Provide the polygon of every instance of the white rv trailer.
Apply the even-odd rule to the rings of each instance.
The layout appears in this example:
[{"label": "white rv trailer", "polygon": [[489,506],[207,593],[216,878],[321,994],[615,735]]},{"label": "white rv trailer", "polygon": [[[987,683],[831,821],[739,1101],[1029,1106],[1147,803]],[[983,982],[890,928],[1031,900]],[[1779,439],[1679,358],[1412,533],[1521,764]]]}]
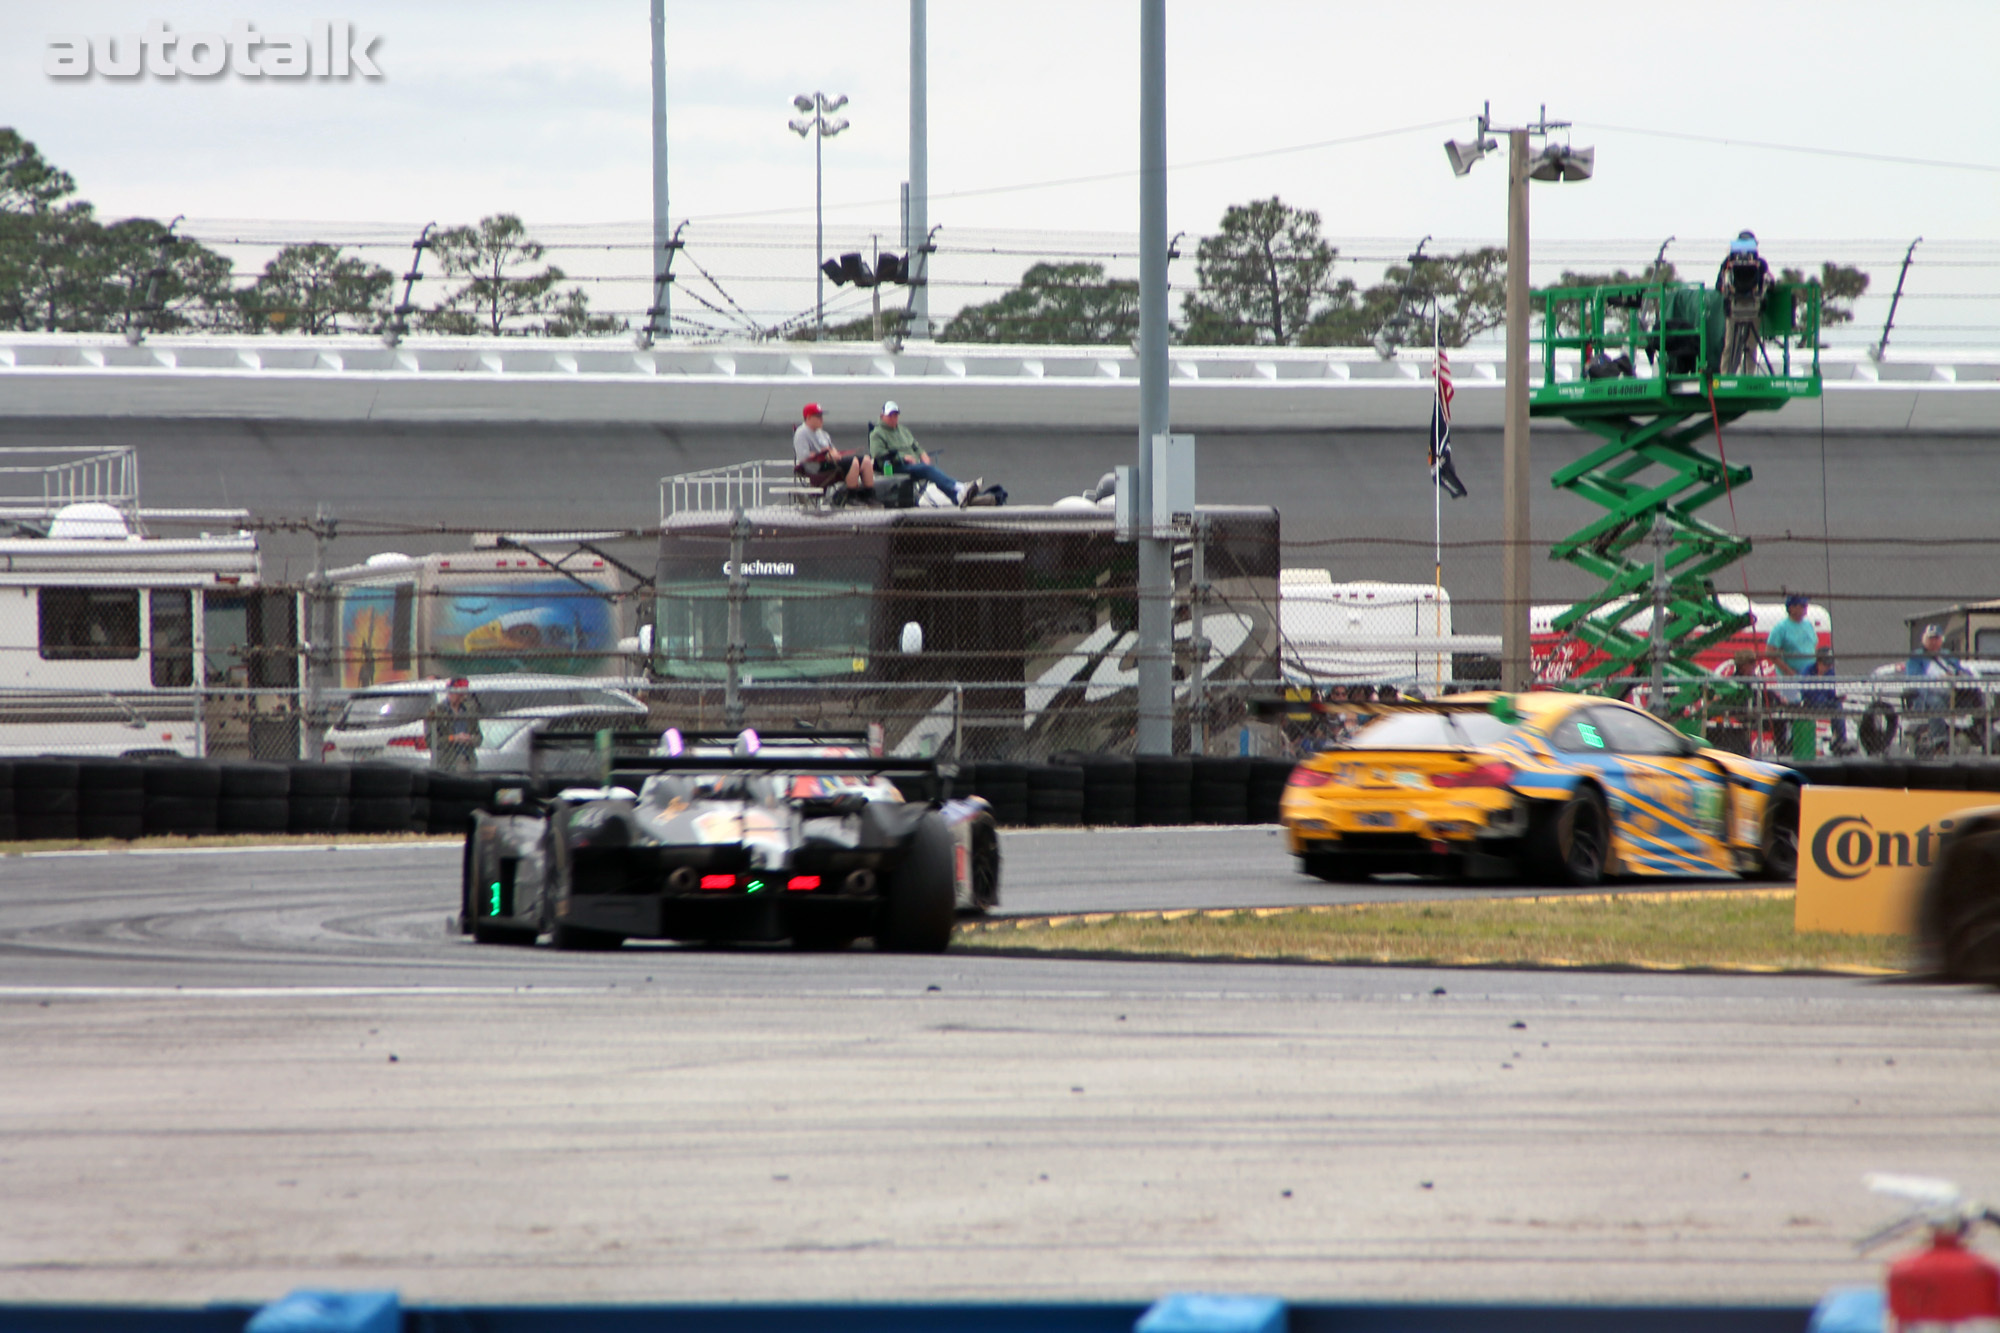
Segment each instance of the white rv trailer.
[{"label": "white rv trailer", "polygon": [[1313,685],[1387,684],[1430,691],[1448,687],[1455,677],[1454,653],[1494,653],[1500,644],[1497,636],[1460,635],[1454,632],[1450,592],[1430,584],[1365,581],[1335,582],[1326,569],[1296,568],[1281,571],[1280,602],[1283,671],[1288,682]]},{"label": "white rv trailer", "polygon": [[250,534],[165,539],[143,535],[117,506],[86,500],[56,507],[43,525],[12,517],[17,535],[0,537],[0,754],[136,754],[168,752],[250,758],[298,757],[297,597],[261,588],[258,543]]}]

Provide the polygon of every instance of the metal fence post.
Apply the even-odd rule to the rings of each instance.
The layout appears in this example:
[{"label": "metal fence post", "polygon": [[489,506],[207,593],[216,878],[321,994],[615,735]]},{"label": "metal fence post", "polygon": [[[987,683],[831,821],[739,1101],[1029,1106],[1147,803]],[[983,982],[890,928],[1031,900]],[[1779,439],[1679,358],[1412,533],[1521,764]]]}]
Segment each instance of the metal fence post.
[{"label": "metal fence post", "polygon": [[1670,531],[1663,512],[1655,521],[1651,534],[1653,545],[1652,623],[1650,632],[1651,666],[1650,705],[1653,712],[1664,720],[1671,720],[1666,714],[1665,669],[1667,656],[1665,558]]},{"label": "metal fence post", "polygon": [[[306,739],[306,760],[318,761],[324,758],[325,728],[324,694],[329,663],[329,648],[336,640],[332,617],[333,602],[328,584],[327,556],[335,525],[324,506],[319,506],[311,526],[314,543],[314,565],[306,586],[305,623],[309,642],[306,657],[306,697],[301,729]],[[202,664],[197,662],[197,673],[201,672]]]},{"label": "metal fence post", "polygon": [[744,566],[748,534],[748,525],[742,508],[739,504],[733,511],[730,533],[727,622],[728,642],[726,649],[725,724],[733,730],[743,726],[744,707],[741,695],[740,670],[745,655],[743,617],[746,583]]},{"label": "metal fence post", "polygon": [[1205,671],[1209,645],[1205,637],[1204,609],[1209,592],[1205,554],[1209,519],[1198,514],[1193,518],[1191,535],[1190,615],[1191,693],[1190,755],[1204,756],[1208,718],[1205,688]]},{"label": "metal fence post", "polygon": [[952,686],[954,697],[953,726],[953,762],[964,763],[963,748],[964,686],[962,681],[954,681]]}]

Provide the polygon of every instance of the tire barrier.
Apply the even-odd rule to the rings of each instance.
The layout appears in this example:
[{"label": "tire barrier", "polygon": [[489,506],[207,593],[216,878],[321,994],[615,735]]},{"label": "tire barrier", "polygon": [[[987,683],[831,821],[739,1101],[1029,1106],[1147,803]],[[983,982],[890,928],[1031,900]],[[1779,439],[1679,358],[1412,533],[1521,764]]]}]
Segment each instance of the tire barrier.
[{"label": "tire barrier", "polygon": [[1192,822],[1193,760],[1184,757],[1141,756],[1135,759],[1136,824],[1150,826],[1186,825]]},{"label": "tire barrier", "polygon": [[1243,824],[1248,822],[1248,786],[1251,761],[1246,757],[1202,757],[1192,758],[1190,806],[1194,822],[1204,824]]},{"label": "tire barrier", "polygon": [[344,764],[295,763],[289,766],[291,782],[287,831],[291,833],[340,833],[348,831],[351,767]]},{"label": "tire barrier", "polygon": [[10,760],[0,760],[0,839],[13,840],[17,837],[16,828],[14,763]]},{"label": "tire barrier", "polygon": [[1867,757],[1833,758],[1799,762],[1792,765],[1809,785],[1940,791],[2000,792],[2000,757],[1974,756],[1930,760]]},{"label": "tire barrier", "polygon": [[1073,827],[1082,824],[1085,801],[1082,770],[1073,765],[1024,765],[1028,824],[1039,827]]},{"label": "tire barrier", "polygon": [[146,798],[143,773],[139,765],[114,759],[83,759],[78,761],[76,836],[82,839],[133,839],[143,835]]},{"label": "tire barrier", "polygon": [[1055,764],[1075,767],[1081,775],[1082,823],[1092,826],[1129,826],[1135,823],[1137,808],[1136,765],[1130,757],[1071,751],[1053,756]]},{"label": "tire barrier", "polygon": [[25,840],[71,840],[78,836],[79,795],[78,790],[79,763],[75,760],[52,758],[15,759],[13,766],[12,805],[17,838]]}]

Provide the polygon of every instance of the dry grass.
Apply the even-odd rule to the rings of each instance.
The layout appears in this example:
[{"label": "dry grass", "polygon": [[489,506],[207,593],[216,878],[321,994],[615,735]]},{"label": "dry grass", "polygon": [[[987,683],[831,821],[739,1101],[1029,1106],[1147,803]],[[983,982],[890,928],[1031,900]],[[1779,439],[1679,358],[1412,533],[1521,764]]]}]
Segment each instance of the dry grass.
[{"label": "dry grass", "polygon": [[75,840],[31,840],[0,843],[0,856],[17,856],[35,853],[92,851],[111,852],[152,851],[165,849],[353,846],[387,844],[417,845],[463,841],[460,836],[383,833],[379,834],[239,834],[188,837],[178,836],[155,836],[133,840],[111,839]]},{"label": "dry grass", "polygon": [[1335,963],[1413,964],[1891,974],[1907,970],[1909,942],[1901,938],[1794,932],[1792,890],[1677,892],[1434,901],[1294,908],[1091,914],[974,923],[961,930],[957,943],[964,948],[1119,956]]}]

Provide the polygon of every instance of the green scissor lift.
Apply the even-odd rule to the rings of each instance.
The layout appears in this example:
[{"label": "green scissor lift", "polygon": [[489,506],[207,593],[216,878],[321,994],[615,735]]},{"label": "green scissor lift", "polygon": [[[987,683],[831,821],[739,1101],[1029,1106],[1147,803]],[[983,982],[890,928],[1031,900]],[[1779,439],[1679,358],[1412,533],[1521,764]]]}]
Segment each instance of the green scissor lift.
[{"label": "green scissor lift", "polygon": [[[1551,558],[1570,562],[1601,580],[1603,588],[1557,615],[1553,627],[1591,645],[1603,656],[1568,682],[1572,688],[1615,691],[1611,681],[1645,676],[1652,667],[1652,640],[1623,628],[1623,622],[1655,605],[1654,527],[1664,519],[1666,675],[1683,681],[1704,673],[1694,656],[1735,632],[1745,622],[1718,602],[1712,575],[1749,552],[1751,543],[1699,517],[1699,510],[1751,481],[1751,469],[1704,453],[1698,442],[1750,411],[1771,411],[1822,392],[1818,360],[1821,289],[1818,283],[1776,283],[1762,306],[1760,331],[1765,344],[1755,374],[1721,375],[1725,313],[1723,295],[1694,284],[1658,282],[1541,290],[1543,375],[1529,396],[1532,416],[1562,418],[1603,439],[1603,445],[1553,475],[1552,484],[1602,507],[1604,515],[1551,547]],[[1692,702],[1696,687],[1685,683],[1651,706],[1669,716]],[[1590,376],[1594,362],[1629,355],[1635,374]]]}]

